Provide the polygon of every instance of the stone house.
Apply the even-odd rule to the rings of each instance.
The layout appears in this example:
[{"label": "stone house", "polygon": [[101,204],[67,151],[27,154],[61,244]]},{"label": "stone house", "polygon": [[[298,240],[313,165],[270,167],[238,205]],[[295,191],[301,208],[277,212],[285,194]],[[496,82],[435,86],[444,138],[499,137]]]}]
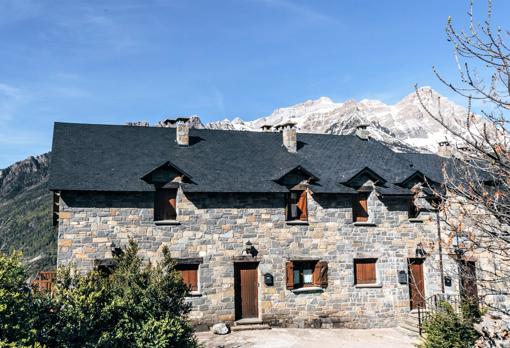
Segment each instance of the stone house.
[{"label": "stone house", "polygon": [[[73,263],[77,269],[85,271],[111,258],[111,243],[122,247],[131,238],[137,241],[145,258],[154,261],[160,259],[163,246],[168,246],[190,291],[189,296],[193,309],[190,317],[198,325],[211,325],[219,321],[262,322],[275,326],[364,328],[394,326],[412,310],[423,306],[427,297],[442,292],[445,286],[441,273],[443,258],[439,251],[438,232],[441,228],[434,206],[434,197],[424,183],[440,184],[442,158],[435,155],[401,154],[370,138],[362,125],[355,135],[298,134],[293,124],[286,124],[260,132],[190,129],[185,120],[177,120],[174,128],[144,127],[55,123],[50,172],[50,186],[55,198],[55,223],[58,227],[58,265]],[[458,285],[447,282],[445,292],[458,293]]]}]

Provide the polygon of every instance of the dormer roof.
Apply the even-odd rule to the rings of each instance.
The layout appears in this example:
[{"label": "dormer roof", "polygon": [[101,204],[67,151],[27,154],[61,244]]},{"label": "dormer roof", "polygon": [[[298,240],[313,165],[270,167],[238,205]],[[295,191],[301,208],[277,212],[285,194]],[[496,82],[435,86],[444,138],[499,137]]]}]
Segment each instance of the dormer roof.
[{"label": "dormer roof", "polygon": [[[345,173],[340,180],[340,183],[350,187],[357,187],[361,185],[369,179],[377,185],[383,185],[388,181],[367,166],[358,171],[357,172],[355,168],[353,171]],[[356,172],[351,176],[350,173],[354,171]]]},{"label": "dormer roof", "polygon": [[142,180],[150,184],[165,184],[171,181],[177,177],[187,178],[185,179],[191,180],[191,176],[170,161],[165,161],[150,170],[141,177],[141,181]]},{"label": "dormer roof", "polygon": [[302,166],[301,165],[297,165],[290,168],[286,168],[281,171],[275,176],[273,180],[277,182],[281,181],[282,180],[286,177],[293,173],[297,173],[301,174],[304,178],[309,179],[313,181],[319,181],[319,178],[306,169]]}]

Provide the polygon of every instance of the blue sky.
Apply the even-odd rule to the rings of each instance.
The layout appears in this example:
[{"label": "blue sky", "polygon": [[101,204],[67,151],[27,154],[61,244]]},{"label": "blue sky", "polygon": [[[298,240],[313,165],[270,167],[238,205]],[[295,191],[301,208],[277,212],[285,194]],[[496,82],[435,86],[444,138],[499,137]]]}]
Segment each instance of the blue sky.
[{"label": "blue sky", "polygon": [[[0,0],[0,169],[31,154],[47,152],[51,146],[52,126],[55,121],[122,124],[134,120],[144,120],[154,123],[165,117],[198,114],[205,121],[239,117],[248,120],[266,115],[276,108],[327,95],[335,100],[375,98],[392,104],[413,91],[413,84],[429,85],[446,95],[451,96],[434,77],[430,66],[435,65],[447,76],[453,76],[455,70],[452,49],[446,41],[444,28],[449,15],[461,26],[465,26],[468,1],[350,0],[327,1],[273,0],[217,0],[213,1],[167,0],[70,1],[66,0]],[[495,0],[496,23],[506,24],[510,11],[510,1]],[[478,0],[480,17],[484,14],[483,1]]]}]

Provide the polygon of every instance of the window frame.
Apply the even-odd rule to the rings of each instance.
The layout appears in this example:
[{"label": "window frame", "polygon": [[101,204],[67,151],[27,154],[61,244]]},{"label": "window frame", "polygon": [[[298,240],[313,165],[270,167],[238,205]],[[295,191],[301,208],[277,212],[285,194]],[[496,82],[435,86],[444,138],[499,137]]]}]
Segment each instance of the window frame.
[{"label": "window frame", "polygon": [[[368,206],[368,202],[371,192],[362,191],[356,193],[352,199],[352,215],[354,223],[368,223],[370,218]],[[362,202],[366,202],[366,208],[364,208]]]},{"label": "window frame", "polygon": [[[285,205],[286,209],[285,214],[286,221],[293,222],[299,221],[308,222],[308,197],[307,190],[293,190],[286,194],[285,199]],[[299,203],[302,198],[304,199],[304,210],[299,208]],[[296,210],[296,215],[292,215],[293,207],[294,205]],[[294,194],[297,197],[293,197]]]},{"label": "window frame", "polygon": [[[160,188],[155,190],[154,197],[154,218],[153,216],[155,222],[168,221],[175,221],[178,215],[177,212],[177,189],[162,189]],[[163,201],[168,200],[168,205],[163,207]],[[170,203],[173,199],[174,204]]]},{"label": "window frame", "polygon": [[[328,262],[317,259],[303,259],[299,260],[290,260],[286,262],[286,289],[291,290],[310,289],[315,290],[319,288],[327,288],[328,284]],[[308,270],[312,270],[311,275],[311,282],[305,282],[304,277],[304,269]],[[295,280],[296,270],[297,270],[299,278],[297,282]]]},{"label": "window frame", "polygon": [[[174,268],[181,276],[183,280],[184,284],[188,286],[188,295],[196,295],[201,293],[200,278],[200,263],[192,262],[181,261],[176,263]],[[195,273],[196,284],[186,282],[184,274],[182,272],[185,271],[194,271]]]},{"label": "window frame", "polygon": [[414,196],[413,196],[409,199],[408,204],[408,219],[418,219],[420,213],[420,209],[418,208],[414,202]]},{"label": "window frame", "polygon": [[[366,286],[377,285],[379,284],[378,277],[377,266],[378,258],[372,257],[370,258],[357,258],[353,259],[354,283],[355,286]],[[373,270],[371,270],[373,273],[371,278],[367,277],[367,280],[360,279],[360,273],[359,275],[360,269],[359,271],[358,266],[363,264],[368,264],[373,265]]]},{"label": "window frame", "polygon": [[[306,261],[293,261],[293,278],[294,282],[293,287],[295,289],[310,287],[315,287],[314,279],[316,278],[316,266],[319,261],[317,260],[308,260]],[[311,270],[310,277],[310,282],[305,282],[305,273],[304,275],[305,270]],[[296,283],[296,271],[299,278]]]}]

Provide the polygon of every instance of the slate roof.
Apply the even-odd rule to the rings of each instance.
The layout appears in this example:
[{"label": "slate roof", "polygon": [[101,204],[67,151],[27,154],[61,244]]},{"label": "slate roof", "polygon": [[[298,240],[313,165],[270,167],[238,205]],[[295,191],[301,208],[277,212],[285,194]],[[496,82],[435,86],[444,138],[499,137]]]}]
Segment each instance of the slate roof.
[{"label": "slate roof", "polygon": [[[319,178],[310,186],[313,192],[332,193],[355,193],[354,188],[342,184],[350,173],[355,174],[367,167],[387,181],[379,190],[382,194],[409,194],[408,190],[395,185],[403,181],[421,167],[430,169],[426,156],[422,158],[398,154],[375,140],[364,141],[353,135],[331,135],[298,133],[298,153],[289,153],[282,144],[282,134],[274,132],[255,132],[222,130],[190,129],[190,147],[179,147],[175,140],[175,128],[59,123],[55,123],[50,170],[50,190],[114,191],[154,191],[154,186],[140,179],[147,173],[168,161],[191,177],[193,182],[182,184],[183,190],[191,192],[288,192],[287,188],[274,180],[290,169],[300,166]],[[409,160],[418,161],[418,164],[411,164]],[[432,179],[438,177],[434,174],[430,174]]]},{"label": "slate roof", "polygon": [[413,169],[419,171],[429,179],[437,183],[443,182],[443,167],[450,159],[433,154],[413,153],[404,153],[399,154],[413,164]]}]

